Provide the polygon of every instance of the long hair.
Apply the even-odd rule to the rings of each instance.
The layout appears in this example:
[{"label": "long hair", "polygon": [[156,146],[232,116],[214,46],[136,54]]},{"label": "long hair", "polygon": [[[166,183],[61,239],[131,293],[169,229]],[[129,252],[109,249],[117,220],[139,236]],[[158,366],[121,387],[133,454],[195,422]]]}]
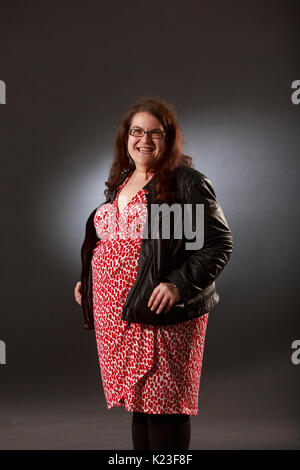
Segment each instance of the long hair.
[{"label": "long hair", "polygon": [[146,170],[146,177],[151,173],[155,173],[155,200],[159,203],[172,201],[174,186],[174,172],[178,166],[193,166],[192,157],[182,154],[183,142],[182,134],[177,121],[176,112],[172,105],[157,98],[149,97],[143,97],[127,111],[121,120],[117,132],[114,147],[114,156],[108,179],[105,183],[107,188],[104,192],[106,197],[114,190],[123,170],[135,170],[135,164],[128,154],[127,147],[129,131],[133,117],[137,112],[148,112],[158,119],[166,133],[165,137],[165,150],[153,162]]}]

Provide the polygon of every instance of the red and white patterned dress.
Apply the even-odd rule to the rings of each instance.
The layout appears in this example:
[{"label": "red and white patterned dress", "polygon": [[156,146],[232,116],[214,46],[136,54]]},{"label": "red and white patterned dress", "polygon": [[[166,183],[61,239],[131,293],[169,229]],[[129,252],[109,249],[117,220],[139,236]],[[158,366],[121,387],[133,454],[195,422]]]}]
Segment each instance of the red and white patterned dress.
[{"label": "red and white patterned dress", "polygon": [[[119,215],[118,196],[132,174],[129,174],[119,188],[114,201],[103,205],[96,211],[94,219],[95,228],[100,239],[94,249],[92,260],[94,318],[96,341],[103,386],[108,410],[114,406],[124,406],[128,412],[136,411],[155,414],[182,414],[198,415],[198,397],[206,330],[209,313],[197,318],[174,325],[150,325],[134,323],[128,329],[128,322],[121,319],[122,310],[130,289],[136,280],[138,263],[143,231],[147,210],[146,190],[142,187]],[[138,229],[135,237],[123,236],[135,225]]]}]

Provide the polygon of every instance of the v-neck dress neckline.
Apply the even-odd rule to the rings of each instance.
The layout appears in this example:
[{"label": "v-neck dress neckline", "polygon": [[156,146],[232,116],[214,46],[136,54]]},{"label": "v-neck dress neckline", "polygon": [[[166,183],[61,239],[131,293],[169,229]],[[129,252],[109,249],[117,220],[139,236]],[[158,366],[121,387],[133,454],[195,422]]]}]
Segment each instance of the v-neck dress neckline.
[{"label": "v-neck dress neckline", "polygon": [[117,218],[118,219],[123,216],[124,213],[128,208],[131,204],[134,199],[136,199],[139,194],[143,191],[147,194],[148,192],[145,188],[154,176],[153,173],[143,187],[135,193],[135,194],[129,201],[121,212],[119,210],[118,201],[120,193],[123,188],[127,183],[131,177],[132,175],[132,171],[121,184],[117,187],[118,191],[116,196],[115,199],[116,205],[115,203],[116,208],[116,212]]}]

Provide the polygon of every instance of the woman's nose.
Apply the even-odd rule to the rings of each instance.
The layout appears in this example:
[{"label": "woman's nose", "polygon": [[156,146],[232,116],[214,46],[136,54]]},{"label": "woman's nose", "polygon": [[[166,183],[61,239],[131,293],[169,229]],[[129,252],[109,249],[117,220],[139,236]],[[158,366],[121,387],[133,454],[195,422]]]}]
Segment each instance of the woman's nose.
[{"label": "woman's nose", "polygon": [[149,136],[149,134],[144,134],[144,135],[141,139],[142,142],[149,143],[153,143],[152,137]]}]

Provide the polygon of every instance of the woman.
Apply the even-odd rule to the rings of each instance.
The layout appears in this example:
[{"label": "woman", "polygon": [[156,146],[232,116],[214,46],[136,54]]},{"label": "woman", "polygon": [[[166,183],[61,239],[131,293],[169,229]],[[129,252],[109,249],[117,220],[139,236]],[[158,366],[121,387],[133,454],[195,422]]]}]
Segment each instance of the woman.
[{"label": "woman", "polygon": [[[108,409],[114,406],[123,406],[132,413],[132,436],[134,449],[169,450],[188,449],[191,435],[190,416],[198,414],[198,396],[206,330],[209,313],[219,300],[214,281],[228,261],[233,247],[232,235],[209,179],[192,167],[192,158],[182,154],[182,137],[173,107],[157,99],[147,98],[141,100],[128,111],[120,123],[115,144],[115,154],[105,192],[106,200],[93,211],[87,220],[85,238],[81,251],[82,265],[81,281],[75,286],[75,299],[82,307],[85,328],[95,330],[102,380]],[[194,212],[195,205],[203,205],[204,241],[199,248],[187,244],[186,229],[190,224],[194,234],[200,219]],[[166,221],[170,231],[166,237],[162,227]],[[163,214],[151,209],[164,206]],[[176,234],[178,228],[182,228],[180,238]]]}]

